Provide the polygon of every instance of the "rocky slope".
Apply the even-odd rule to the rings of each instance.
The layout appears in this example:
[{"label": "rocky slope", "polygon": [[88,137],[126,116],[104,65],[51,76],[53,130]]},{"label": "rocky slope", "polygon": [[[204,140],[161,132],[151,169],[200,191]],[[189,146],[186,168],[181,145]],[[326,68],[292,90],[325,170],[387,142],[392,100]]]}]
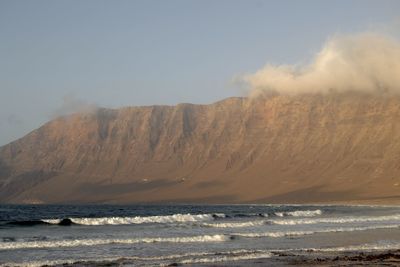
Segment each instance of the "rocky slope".
[{"label": "rocky slope", "polygon": [[155,106],[122,108],[117,110],[99,109],[94,112],[69,116],[56,119],[16,141],[0,148],[0,202],[25,203],[69,203],[74,202],[95,203],[166,202],[191,202],[234,203],[238,202],[289,203],[320,202],[400,203],[400,96],[382,96],[353,93],[339,94],[331,93],[324,95],[273,95],[251,99],[243,98],[231,98],[209,105],[180,104],[176,106]]}]

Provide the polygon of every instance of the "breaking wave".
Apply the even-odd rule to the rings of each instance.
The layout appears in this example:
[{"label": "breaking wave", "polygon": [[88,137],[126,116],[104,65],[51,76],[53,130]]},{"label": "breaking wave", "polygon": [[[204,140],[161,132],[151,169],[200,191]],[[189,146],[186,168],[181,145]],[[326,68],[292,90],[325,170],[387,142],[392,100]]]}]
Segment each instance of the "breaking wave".
[{"label": "breaking wave", "polygon": [[243,260],[258,259],[269,258],[273,256],[274,255],[270,252],[266,251],[253,251],[255,252],[240,253],[236,254],[236,253],[225,254],[227,255],[221,254],[216,256],[210,257],[206,257],[192,258],[181,261],[178,263],[185,264],[208,263],[224,262],[229,261],[238,261]]},{"label": "breaking wave", "polygon": [[143,216],[129,217],[113,217],[91,218],[79,218],[57,219],[51,219],[41,220],[45,223],[52,224],[58,224],[58,225],[67,220],[70,220],[71,224],[86,225],[119,225],[134,224],[157,223],[178,223],[193,222],[210,221],[216,218],[224,218],[226,214],[172,214],[174,215],[156,216],[149,216],[141,217]]},{"label": "breaking wave", "polygon": [[252,238],[273,237],[275,238],[293,236],[299,236],[310,235],[320,233],[324,233],[345,232],[362,231],[378,229],[388,229],[399,228],[400,226],[400,225],[375,225],[377,226],[354,227],[350,227],[332,228],[313,231],[279,231],[275,232],[253,233],[235,233],[231,235],[234,236]]},{"label": "breaking wave", "polygon": [[388,221],[395,220],[400,220],[400,214],[397,214],[393,215],[382,216],[370,217],[363,216],[357,217],[353,217],[331,218],[326,218],[304,219],[295,219],[289,220],[285,219],[279,220],[269,220],[268,222],[273,224],[284,225],[294,225],[307,224],[330,223],[348,223],[371,222]]},{"label": "breaking wave", "polygon": [[216,223],[202,223],[201,225],[203,226],[217,228],[236,228],[251,227],[265,225],[266,223],[266,222],[262,220],[257,220],[259,221],[238,222],[234,222]]},{"label": "breaking wave", "polygon": [[356,251],[364,251],[385,250],[399,250],[400,248],[400,243],[394,243],[389,242],[385,243],[376,243],[359,245],[342,247],[323,248],[317,249],[315,248],[311,249],[307,249],[312,251],[331,252],[335,252]]},{"label": "breaking wave", "polygon": [[319,210],[302,210],[286,212],[275,212],[275,215],[279,217],[291,216],[296,217],[312,217],[317,216],[322,214],[322,211],[318,209]]},{"label": "breaking wave", "polygon": [[68,240],[46,241],[15,242],[8,242],[0,243],[0,250],[14,249],[35,248],[44,248],[67,247],[94,246],[98,245],[117,244],[126,244],[149,243],[189,243],[212,242],[222,242],[228,240],[228,237],[224,235],[202,235],[198,236],[172,237],[137,238],[131,239],[82,239]]}]

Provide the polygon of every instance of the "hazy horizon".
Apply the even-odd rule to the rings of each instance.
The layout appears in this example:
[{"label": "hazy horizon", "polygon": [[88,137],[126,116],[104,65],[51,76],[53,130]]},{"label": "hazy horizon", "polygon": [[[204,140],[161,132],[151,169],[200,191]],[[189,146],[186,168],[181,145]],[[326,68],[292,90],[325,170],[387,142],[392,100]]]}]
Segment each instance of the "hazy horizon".
[{"label": "hazy horizon", "polygon": [[[226,97],[243,95],[247,93],[246,87],[236,82],[247,76],[248,86],[269,88],[273,82],[288,92],[293,87],[291,79],[301,77],[303,87],[309,86],[309,77],[322,77],[315,66],[327,59],[321,56],[321,51],[338,51],[348,55],[348,42],[336,36],[348,36],[357,45],[366,41],[361,35],[370,33],[394,39],[381,47],[398,52],[400,17],[398,13],[400,1],[338,1],[332,2],[310,1],[299,2],[285,1],[133,1],[11,1],[1,0],[0,5],[0,31],[2,38],[0,45],[0,84],[1,88],[0,117],[0,146],[21,137],[54,117],[92,106],[116,107],[137,105],[190,103],[210,103]],[[330,77],[324,76],[314,86],[330,87]],[[271,71],[284,77],[278,83],[269,79]],[[381,43],[382,39],[374,37],[366,42]],[[379,81],[398,81],[385,76]],[[328,71],[339,65],[335,60]],[[351,67],[359,74],[358,64]],[[339,49],[329,50],[331,44]],[[346,63],[349,57],[341,57]],[[390,57],[394,62],[398,57]],[[290,67],[282,71],[282,66]],[[374,49],[379,52],[385,49]]]}]

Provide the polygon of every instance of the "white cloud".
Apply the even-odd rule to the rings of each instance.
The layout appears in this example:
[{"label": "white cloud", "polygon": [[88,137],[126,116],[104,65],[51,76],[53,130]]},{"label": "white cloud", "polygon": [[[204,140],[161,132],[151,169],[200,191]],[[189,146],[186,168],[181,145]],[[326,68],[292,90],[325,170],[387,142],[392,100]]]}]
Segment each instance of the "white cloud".
[{"label": "white cloud", "polygon": [[274,91],[287,94],[310,93],[325,93],[333,90],[338,92],[351,91],[400,93],[400,43],[396,40],[387,36],[381,35],[374,33],[364,33],[353,35],[337,35],[328,40],[321,50],[309,65],[267,65],[255,73],[244,76],[243,80],[249,85],[251,94],[256,94],[268,91]]}]

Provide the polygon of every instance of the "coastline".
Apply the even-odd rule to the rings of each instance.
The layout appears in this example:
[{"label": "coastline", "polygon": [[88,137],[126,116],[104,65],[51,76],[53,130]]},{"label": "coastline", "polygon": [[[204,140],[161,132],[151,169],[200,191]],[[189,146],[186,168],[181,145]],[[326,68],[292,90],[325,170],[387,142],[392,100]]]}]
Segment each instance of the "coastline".
[{"label": "coastline", "polygon": [[[303,252],[271,252],[271,257],[259,258],[231,261],[229,259],[225,261],[182,263],[178,261],[167,264],[161,264],[156,266],[175,266],[208,267],[213,266],[217,267],[250,266],[272,266],[276,267],[293,266],[368,266],[400,266],[400,250],[380,250],[378,251],[358,251],[336,252],[305,251]],[[124,258],[108,261],[79,261],[71,263],[60,263],[52,265],[41,265],[44,267],[82,267],[95,266],[99,267],[112,266],[137,266],[135,260]]]}]

